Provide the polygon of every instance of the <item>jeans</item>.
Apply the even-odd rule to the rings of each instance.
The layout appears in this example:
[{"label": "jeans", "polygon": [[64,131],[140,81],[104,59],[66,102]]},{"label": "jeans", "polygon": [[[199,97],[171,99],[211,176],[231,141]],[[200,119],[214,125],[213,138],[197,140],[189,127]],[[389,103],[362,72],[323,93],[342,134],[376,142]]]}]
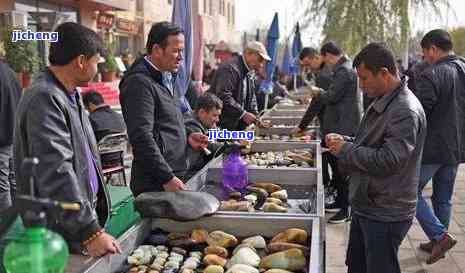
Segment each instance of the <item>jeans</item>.
[{"label": "jeans", "polygon": [[337,162],[337,158],[331,154],[328,154],[327,158],[328,162],[328,163],[331,167],[334,186],[336,189],[337,194],[335,202],[341,209],[348,209],[349,205],[348,197],[349,191],[349,187],[348,178],[347,176],[342,174],[339,170]]},{"label": "jeans", "polygon": [[6,209],[12,205],[13,198],[15,194],[16,189],[16,185],[13,164],[12,150],[12,146],[0,147],[0,212]]},{"label": "jeans", "polygon": [[347,254],[346,259],[346,264],[348,267],[348,273],[401,273],[398,257],[399,246],[405,237],[412,223],[412,219],[400,222],[379,222],[357,215],[356,211],[352,216]]},{"label": "jeans", "polygon": [[[418,192],[418,199],[416,216],[422,228],[430,240],[441,240],[447,230],[448,229],[451,215],[453,190],[458,167],[458,165],[448,165],[433,164],[429,165],[421,165],[420,178]],[[431,179],[432,177],[433,189],[433,194],[431,199],[433,208],[431,209],[422,194],[423,189]]]}]

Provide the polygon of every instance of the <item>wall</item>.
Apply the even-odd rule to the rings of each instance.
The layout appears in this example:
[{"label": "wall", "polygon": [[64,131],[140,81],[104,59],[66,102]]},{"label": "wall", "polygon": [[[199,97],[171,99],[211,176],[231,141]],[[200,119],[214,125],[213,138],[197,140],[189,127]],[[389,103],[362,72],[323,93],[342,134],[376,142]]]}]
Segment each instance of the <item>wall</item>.
[{"label": "wall", "polygon": [[80,1],[79,4],[79,13],[82,26],[83,25],[95,31],[97,31],[97,17],[95,12],[94,5],[89,2],[85,1]]},{"label": "wall", "polygon": [[0,3],[0,13],[5,12],[11,11],[14,10],[14,0],[1,0]]},{"label": "wall", "polygon": [[143,44],[145,45],[152,25],[157,22],[166,21],[171,21],[172,5],[168,4],[168,0],[144,0],[143,7],[143,17],[144,25],[143,29],[145,34],[143,34],[144,38]]}]

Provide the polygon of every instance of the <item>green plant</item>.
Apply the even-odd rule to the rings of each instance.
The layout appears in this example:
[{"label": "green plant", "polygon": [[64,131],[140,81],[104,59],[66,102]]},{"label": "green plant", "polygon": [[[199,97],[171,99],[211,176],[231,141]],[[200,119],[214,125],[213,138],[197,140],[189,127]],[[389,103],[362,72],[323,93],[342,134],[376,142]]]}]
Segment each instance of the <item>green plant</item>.
[{"label": "green plant", "polygon": [[107,55],[105,58],[104,68],[105,72],[118,72],[118,65],[114,56],[112,55]]},{"label": "green plant", "polygon": [[114,43],[107,43],[109,42],[105,43],[106,54],[105,58],[104,69],[105,72],[118,72],[118,65],[117,63],[114,55],[115,45]]},{"label": "green plant", "polygon": [[38,54],[37,45],[37,41],[20,41],[12,42],[12,29],[6,28],[2,32],[2,40],[4,45],[5,55],[6,60],[13,70],[19,73],[22,72],[27,72],[33,74],[39,71],[41,64],[41,60]]},{"label": "green plant", "polygon": [[465,27],[457,27],[459,28],[452,29],[450,32],[453,42],[454,50],[457,55],[464,56],[465,54]]}]

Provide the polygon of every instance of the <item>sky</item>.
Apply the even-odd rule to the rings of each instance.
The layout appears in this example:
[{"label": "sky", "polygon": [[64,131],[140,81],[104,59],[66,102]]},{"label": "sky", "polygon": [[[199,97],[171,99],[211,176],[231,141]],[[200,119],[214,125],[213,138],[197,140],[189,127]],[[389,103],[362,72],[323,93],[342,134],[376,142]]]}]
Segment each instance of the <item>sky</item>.
[{"label": "sky", "polygon": [[[299,11],[302,12],[298,5],[300,0],[236,0],[236,29],[240,31],[251,31],[260,25],[268,27],[270,25],[275,12],[279,13],[280,28],[281,34],[291,32],[293,27],[300,16]],[[411,21],[413,32],[420,30],[427,30],[435,28],[443,28],[449,25],[448,27],[465,26],[465,16],[459,16],[465,9],[465,0],[449,0],[450,6],[449,11],[445,8],[442,9],[443,16],[439,19],[437,15],[421,10],[415,10],[410,16],[417,19]],[[315,27],[302,33],[302,41],[308,41],[309,45],[316,45],[320,40],[321,28]]]}]

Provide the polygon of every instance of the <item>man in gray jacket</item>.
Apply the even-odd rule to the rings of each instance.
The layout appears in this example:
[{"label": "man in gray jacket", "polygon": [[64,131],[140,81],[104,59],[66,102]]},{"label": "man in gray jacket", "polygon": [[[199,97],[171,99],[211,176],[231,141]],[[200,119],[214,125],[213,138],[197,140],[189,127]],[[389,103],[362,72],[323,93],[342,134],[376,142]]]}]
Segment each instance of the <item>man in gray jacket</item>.
[{"label": "man in gray jacket", "polygon": [[77,87],[85,85],[95,76],[103,44],[97,33],[76,23],[67,22],[57,27],[56,31],[59,35],[59,41],[50,44],[49,67],[35,79],[33,84],[24,94],[18,107],[15,128],[14,149],[15,168],[17,175],[18,194],[30,194],[29,180],[19,171],[24,158],[35,157],[39,158],[33,191],[38,197],[80,204],[80,211],[64,213],[57,215],[48,215],[47,226],[64,237],[72,252],[86,251],[95,258],[110,253],[120,253],[120,249],[114,238],[103,229],[109,217],[109,199],[107,190],[103,182],[103,175],[94,135]]},{"label": "man in gray jacket", "polygon": [[346,264],[350,273],[401,273],[397,255],[399,247],[411,225],[415,214],[421,157],[426,131],[426,118],[421,104],[412,92],[407,88],[406,80],[399,77],[393,54],[381,44],[373,43],[365,47],[357,56],[354,61],[363,92],[376,99],[367,110],[359,129],[354,139],[337,134],[327,134],[326,141],[332,154],[337,156],[340,168],[351,176],[350,181],[349,198],[353,211]]},{"label": "man in gray jacket", "polygon": [[[313,98],[320,101],[325,108],[323,119],[323,123],[325,128],[325,132],[331,132],[349,136],[354,136],[359,125],[363,111],[362,106],[362,97],[358,88],[357,75],[355,71],[352,67],[352,63],[348,57],[344,55],[342,51],[337,45],[332,42],[328,42],[322,46],[320,52],[326,65],[334,65],[333,74],[329,88],[326,90],[319,88],[314,88],[313,93]],[[328,212],[337,211],[339,212],[328,220],[331,223],[342,223],[349,220],[348,199],[348,190],[347,177],[343,175],[336,175],[334,183],[337,193],[336,202],[325,207]],[[337,170],[337,160],[333,157],[329,155],[328,160],[333,162],[332,164]]]},{"label": "man in gray jacket", "polygon": [[[425,60],[432,65],[426,68],[415,83],[416,87],[415,93],[424,107],[428,123],[428,129],[420,174],[419,199],[416,216],[419,222],[431,242],[419,245],[421,249],[432,254],[427,261],[429,265],[444,257],[445,253],[458,242],[447,232],[451,215],[453,190],[459,163],[465,163],[465,60],[455,55],[452,51],[453,46],[451,37],[446,31],[438,29],[431,31],[425,35],[421,42]],[[432,178],[433,194],[431,199],[434,210],[431,209],[422,194],[423,189]]]}]

